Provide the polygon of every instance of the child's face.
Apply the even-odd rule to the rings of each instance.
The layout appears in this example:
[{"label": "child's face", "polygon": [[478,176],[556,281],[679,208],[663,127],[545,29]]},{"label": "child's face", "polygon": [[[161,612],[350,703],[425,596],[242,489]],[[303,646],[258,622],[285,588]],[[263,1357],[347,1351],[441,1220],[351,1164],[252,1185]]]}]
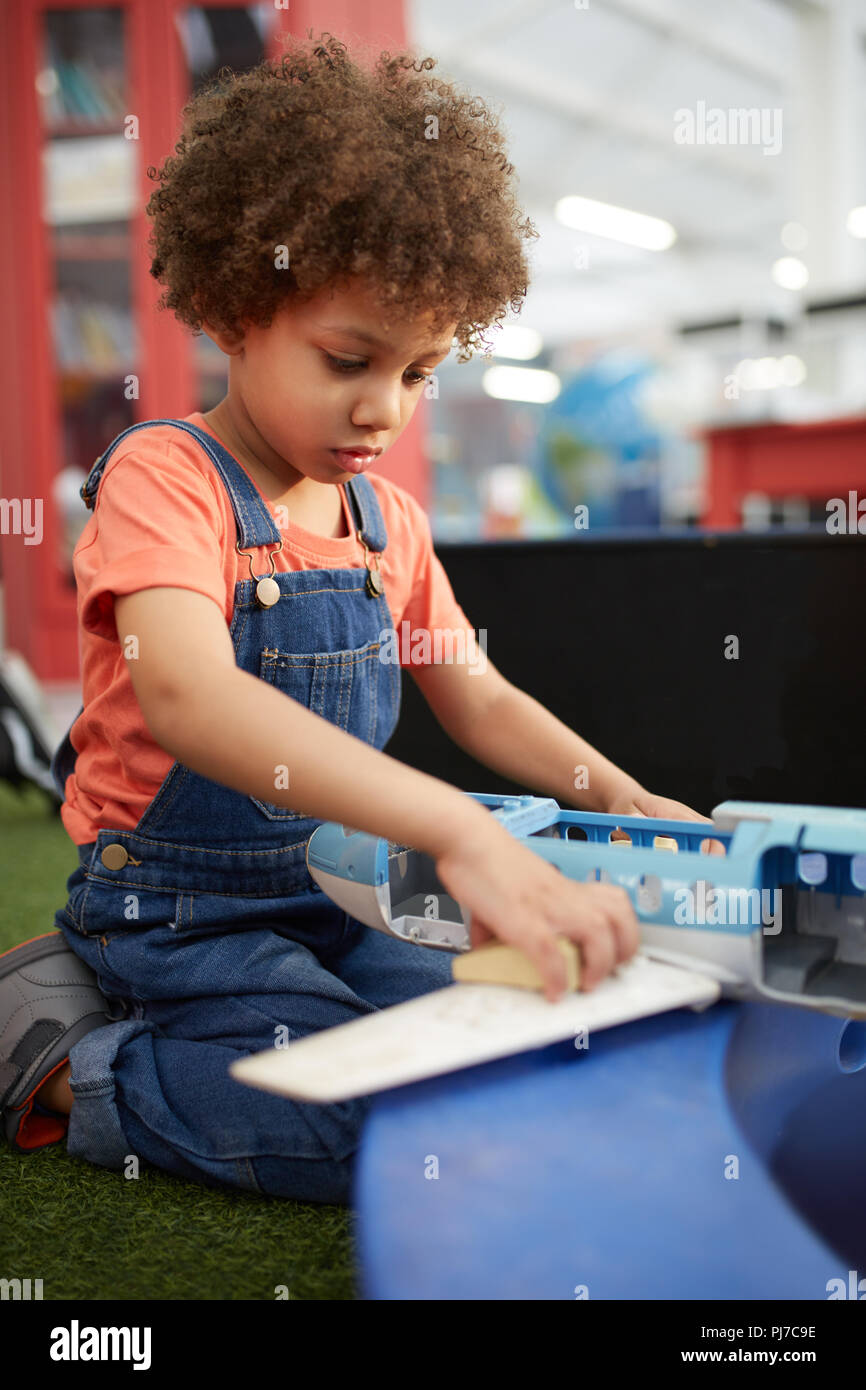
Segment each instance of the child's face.
[{"label": "child's face", "polygon": [[434,335],[426,315],[409,321],[393,307],[385,320],[373,287],[367,281],[353,280],[349,289],[338,293],[327,287],[305,304],[284,306],[268,328],[249,327],[238,344],[211,329],[206,330],[230,356],[229,393],[224,405],[245,445],[263,465],[290,485],[301,475],[325,483],[342,483],[359,471],[335,456],[334,450],[354,447],[387,450],[399,437],[411,419],[427,378],[449,353],[457,321]]}]

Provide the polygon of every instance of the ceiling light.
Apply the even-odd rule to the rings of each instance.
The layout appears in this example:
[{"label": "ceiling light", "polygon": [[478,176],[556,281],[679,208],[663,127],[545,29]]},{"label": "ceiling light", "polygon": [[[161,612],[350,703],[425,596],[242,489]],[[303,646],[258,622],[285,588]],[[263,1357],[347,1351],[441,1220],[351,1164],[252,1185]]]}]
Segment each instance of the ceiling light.
[{"label": "ceiling light", "polygon": [[535,330],[521,325],[506,325],[496,332],[490,355],[520,360],[528,360],[538,356],[542,349],[543,341],[541,334]]},{"label": "ceiling light", "polygon": [[544,370],[504,366],[495,366],[487,369],[482,376],[482,387],[486,394],[497,399],[546,404],[556,399],[561,389],[560,379],[555,373]]},{"label": "ceiling light", "polygon": [[669,248],[678,237],[673,225],[664,220],[578,196],[568,196],[558,200],[555,207],[555,215],[562,224],[571,228],[649,250],[664,250]]},{"label": "ceiling light", "polygon": [[742,390],[770,390],[782,386],[794,387],[801,384],[806,378],[806,367],[802,359],[792,354],[787,354],[779,358],[769,356],[758,359],[744,359],[735,367],[735,375]]},{"label": "ceiling light", "polygon": [[784,288],[792,290],[802,289],[807,283],[809,279],[809,273],[805,264],[796,257],[782,257],[775,261],[772,268],[772,277],[777,284]]},{"label": "ceiling light", "polygon": [[805,380],[807,374],[805,363],[797,355],[783,355],[779,360],[779,372],[781,384],[785,386],[797,386]]}]

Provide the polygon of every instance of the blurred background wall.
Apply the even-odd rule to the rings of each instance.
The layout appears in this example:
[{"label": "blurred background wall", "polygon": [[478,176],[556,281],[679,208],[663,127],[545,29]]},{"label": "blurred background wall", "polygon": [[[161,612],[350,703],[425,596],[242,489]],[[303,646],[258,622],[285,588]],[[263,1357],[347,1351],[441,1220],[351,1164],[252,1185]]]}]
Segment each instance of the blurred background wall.
[{"label": "blurred background wall", "polygon": [[849,531],[866,492],[866,0],[530,0],[509,4],[447,0],[192,6],[177,0],[132,0],[95,6],[72,0],[6,0],[0,14],[0,153],[7,196],[0,220],[0,272],[6,327],[0,347],[2,593],[0,642],[21,651],[43,681],[74,686],[78,674],[71,551],[88,515],[76,492],[93,461],[119,431],[137,420],[209,409],[225,394],[226,363],[214,345],[153,310],[160,289],[148,278],[143,207],[150,190],[143,170],[170,152],[185,97],[224,64],[241,71],[273,52],[280,29],[330,28],[350,46],[354,36],[394,49],[407,42],[438,59],[440,72],[501,108],[523,204],[542,236],[530,246],[534,278],[521,316],[494,335],[490,356],[441,366],[411,427],[382,467],[427,506],[437,542],[651,535],[685,530],[826,530],[831,499],[843,499]]}]

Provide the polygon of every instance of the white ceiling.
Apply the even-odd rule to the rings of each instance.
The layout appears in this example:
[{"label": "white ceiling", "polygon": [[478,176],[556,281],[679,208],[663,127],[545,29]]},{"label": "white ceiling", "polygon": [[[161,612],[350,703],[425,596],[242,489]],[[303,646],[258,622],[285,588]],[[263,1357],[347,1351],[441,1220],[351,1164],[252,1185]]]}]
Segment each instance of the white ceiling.
[{"label": "white ceiling", "polygon": [[[845,234],[843,210],[866,199],[866,0],[590,0],[585,8],[571,0],[408,0],[408,37],[417,51],[437,57],[436,73],[481,96],[500,113],[525,210],[542,235],[529,246],[534,279],[519,321],[542,331],[548,345],[731,316],[740,312],[793,316],[801,297],[774,284],[769,269],[786,251],[779,238],[783,223],[796,219],[808,227],[811,242],[802,255],[813,275],[806,297],[866,289],[866,244]],[[679,236],[669,252],[644,252],[562,227],[553,216],[556,200],[574,193],[669,220]],[[675,110],[697,110],[700,101],[708,107],[782,110],[783,149],[767,156],[759,145],[678,144],[673,138]],[[586,247],[587,267],[575,269],[575,251]]]}]

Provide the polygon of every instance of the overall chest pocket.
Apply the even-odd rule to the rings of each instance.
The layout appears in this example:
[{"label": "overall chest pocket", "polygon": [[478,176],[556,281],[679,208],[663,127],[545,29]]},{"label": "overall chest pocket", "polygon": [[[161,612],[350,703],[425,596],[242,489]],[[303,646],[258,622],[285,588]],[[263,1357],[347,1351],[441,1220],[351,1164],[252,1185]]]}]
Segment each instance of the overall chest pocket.
[{"label": "overall chest pocket", "polygon": [[[333,724],[372,745],[376,742],[379,688],[384,675],[379,656],[381,643],[378,638],[358,648],[316,653],[287,653],[275,648],[266,648],[261,654],[259,676],[264,680]],[[306,813],[291,811],[285,807],[261,801],[253,797],[252,802],[270,819],[298,821],[311,819]],[[287,763],[289,775],[289,796],[291,792],[291,765]]]}]

